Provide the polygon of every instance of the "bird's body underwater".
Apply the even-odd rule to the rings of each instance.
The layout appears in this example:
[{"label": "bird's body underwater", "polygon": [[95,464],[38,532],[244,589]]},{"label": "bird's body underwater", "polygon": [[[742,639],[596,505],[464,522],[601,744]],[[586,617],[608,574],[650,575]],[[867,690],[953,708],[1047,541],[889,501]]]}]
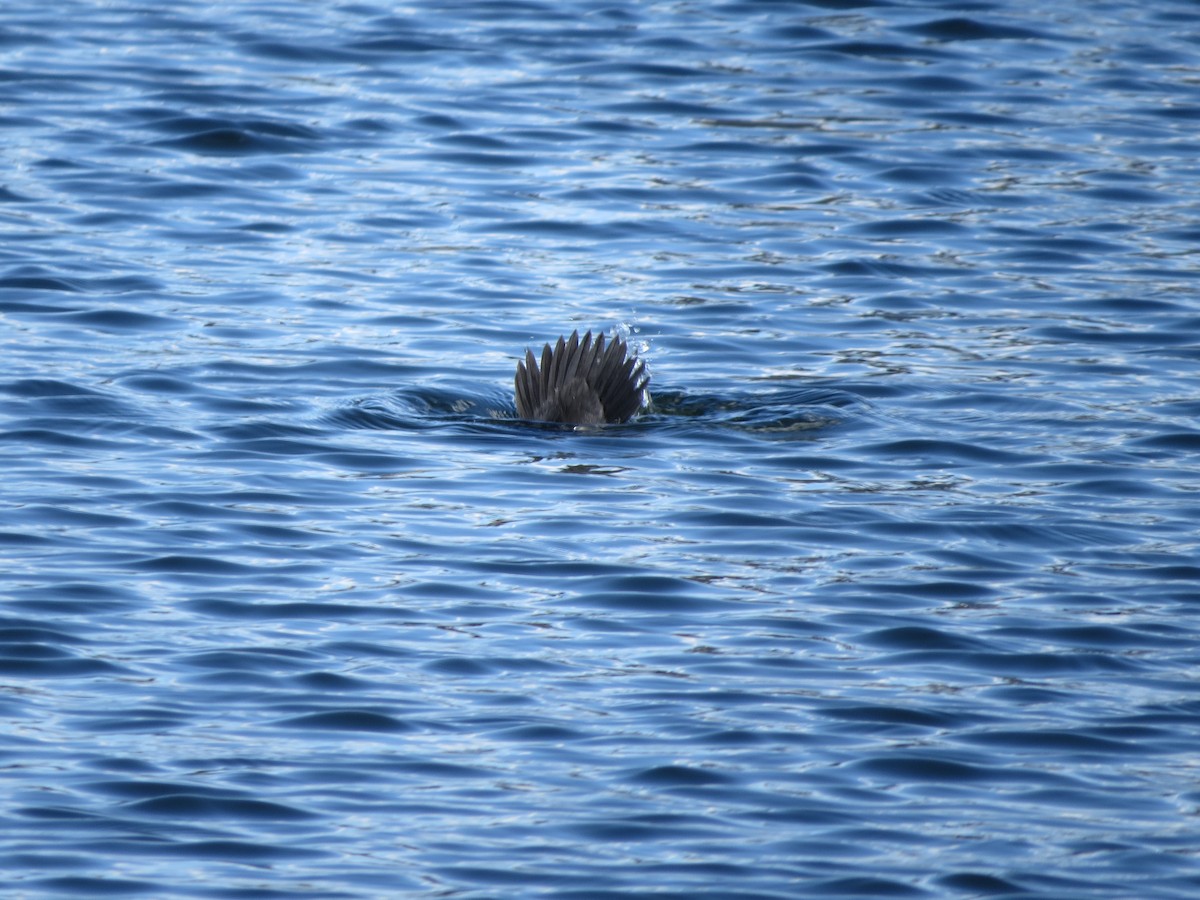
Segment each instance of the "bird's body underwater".
[{"label": "bird's body underwater", "polygon": [[536,421],[581,425],[617,424],[628,421],[642,408],[648,379],[643,362],[629,354],[626,343],[615,336],[608,344],[603,334],[593,340],[590,330],[581,340],[576,330],[568,339],[560,337],[553,348],[547,343],[542,350],[540,365],[531,351],[527,350],[524,361],[518,363],[515,379],[515,394],[517,413],[520,418]]}]

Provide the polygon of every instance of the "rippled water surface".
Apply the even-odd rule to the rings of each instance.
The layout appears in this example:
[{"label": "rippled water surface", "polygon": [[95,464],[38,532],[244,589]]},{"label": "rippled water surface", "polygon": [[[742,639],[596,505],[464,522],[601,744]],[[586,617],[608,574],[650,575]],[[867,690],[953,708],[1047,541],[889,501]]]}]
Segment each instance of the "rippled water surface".
[{"label": "rippled water surface", "polygon": [[[1200,9],[1192,2],[587,3],[14,3],[0,7],[0,466],[0,548],[0,893],[14,897],[626,897],[1196,898],[1200,887]],[[653,406],[627,425],[575,432],[516,421],[510,387],[517,357],[575,327],[625,335],[649,365]]]}]

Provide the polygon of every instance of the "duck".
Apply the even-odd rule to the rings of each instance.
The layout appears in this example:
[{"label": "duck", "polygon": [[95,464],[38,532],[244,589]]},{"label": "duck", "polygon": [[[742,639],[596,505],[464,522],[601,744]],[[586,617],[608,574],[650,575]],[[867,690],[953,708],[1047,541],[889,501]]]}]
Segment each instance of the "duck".
[{"label": "duck", "polygon": [[603,333],[594,339],[590,329],[581,339],[575,329],[569,339],[561,336],[553,347],[548,343],[542,348],[540,365],[530,350],[526,349],[524,360],[518,362],[514,383],[517,414],[522,420],[589,426],[626,423],[644,407],[649,379],[643,361],[630,354],[626,342],[615,336],[608,343]]}]

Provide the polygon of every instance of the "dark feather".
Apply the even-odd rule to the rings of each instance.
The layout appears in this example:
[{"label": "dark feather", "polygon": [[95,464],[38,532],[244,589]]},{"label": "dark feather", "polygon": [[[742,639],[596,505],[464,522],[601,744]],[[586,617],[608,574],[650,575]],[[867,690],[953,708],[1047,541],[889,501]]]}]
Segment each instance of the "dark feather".
[{"label": "dark feather", "polygon": [[627,344],[616,336],[608,343],[602,334],[594,340],[589,330],[581,340],[576,330],[569,339],[559,338],[553,348],[547,343],[541,353],[540,367],[531,350],[526,350],[524,361],[518,363],[514,387],[518,415],[523,419],[574,424],[598,424],[627,422],[642,408],[648,379],[643,362],[628,354]]}]

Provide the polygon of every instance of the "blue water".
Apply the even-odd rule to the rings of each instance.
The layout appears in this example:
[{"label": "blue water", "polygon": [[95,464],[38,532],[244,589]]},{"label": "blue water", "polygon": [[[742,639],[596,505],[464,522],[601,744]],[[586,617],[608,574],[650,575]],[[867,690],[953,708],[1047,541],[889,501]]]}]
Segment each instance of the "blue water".
[{"label": "blue water", "polygon": [[[7,897],[426,898],[1197,898],[1200,881],[1200,7],[1189,2],[635,2],[138,4],[12,0],[0,7],[0,577],[0,893]],[[510,388],[519,355],[576,328],[623,334],[649,364],[653,407],[631,425],[581,432],[517,423]]]}]

